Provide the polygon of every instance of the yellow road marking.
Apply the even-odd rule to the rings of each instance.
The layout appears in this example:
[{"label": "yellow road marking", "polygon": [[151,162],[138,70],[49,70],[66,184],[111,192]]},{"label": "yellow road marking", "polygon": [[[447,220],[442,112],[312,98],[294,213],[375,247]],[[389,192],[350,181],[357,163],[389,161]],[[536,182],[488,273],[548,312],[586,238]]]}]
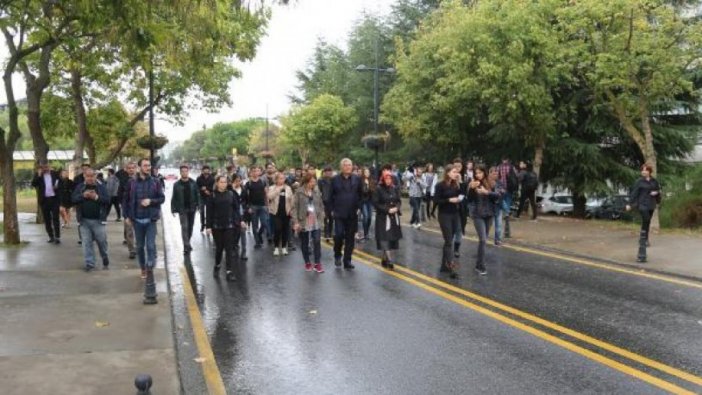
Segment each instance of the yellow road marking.
[{"label": "yellow road marking", "polygon": [[648,383],[662,389],[675,394],[695,394],[686,389],[604,356],[552,335],[505,316],[483,307],[477,305],[418,281],[412,278],[394,271],[381,269],[377,264],[362,257],[356,255],[356,260],[369,266],[436,295],[499,321],[503,323],[526,332],[551,343],[557,345],[597,362]]},{"label": "yellow road marking", "polygon": [[[675,368],[645,357],[614,345],[610,344],[587,335],[552,322],[485,297],[471,292],[464,289],[428,276],[402,266],[395,266],[395,269],[436,285],[448,290],[478,301],[511,314],[530,321],[577,339],[626,358],[698,385],[702,387],[702,378],[692,374]],[[379,262],[379,258],[360,250],[356,250],[355,254],[360,255],[370,260]]]},{"label": "yellow road marking", "polygon": [[[507,244],[502,244],[502,248],[528,253],[570,262],[601,269],[634,275],[662,281],[694,288],[702,289],[702,283],[684,280],[659,274],[652,273],[619,267],[596,262],[585,259],[573,257],[561,254],[537,250],[535,249]],[[440,231],[429,227],[425,227],[421,229],[440,235]],[[478,238],[463,236],[463,239],[478,242]]]},{"label": "yellow road marking", "polygon": [[187,306],[188,311],[193,329],[195,341],[199,352],[200,358],[205,358],[201,364],[205,380],[209,394],[220,395],[226,395],[226,390],[219,370],[215,360],[201,316],[192,288],[190,286],[190,280],[189,275],[182,264],[180,269]]}]

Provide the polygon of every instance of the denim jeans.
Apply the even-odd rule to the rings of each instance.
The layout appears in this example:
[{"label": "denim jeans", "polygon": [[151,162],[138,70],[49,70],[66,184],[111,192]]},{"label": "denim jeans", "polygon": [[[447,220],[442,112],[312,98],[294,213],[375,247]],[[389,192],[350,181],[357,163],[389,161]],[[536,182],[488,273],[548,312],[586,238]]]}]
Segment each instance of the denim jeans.
[{"label": "denim jeans", "polygon": [[262,244],[262,234],[265,230],[267,237],[271,237],[273,233],[270,227],[269,218],[268,208],[264,206],[251,206],[252,214],[252,229],[254,236],[256,244]]},{"label": "denim jeans", "polygon": [[93,243],[94,240],[98,246],[98,249],[104,266],[109,265],[108,252],[108,247],[106,231],[106,226],[98,219],[90,219],[82,218],[80,224],[80,230],[86,267],[95,267],[95,257]]},{"label": "denim jeans", "polygon": [[371,201],[363,202],[361,206],[362,222],[364,234],[365,237],[368,238],[372,219],[373,206]]},{"label": "denim jeans", "polygon": [[[319,229],[316,230],[300,232],[300,236],[301,248],[302,253],[305,263],[321,263],[321,233]],[[310,255],[312,251],[314,260],[311,260],[312,257]],[[312,244],[312,248],[310,248],[310,243]]]},{"label": "denim jeans", "polygon": [[495,210],[495,218],[494,216],[495,230],[494,239],[496,243],[501,241],[502,237],[503,214],[503,212],[502,207],[497,207]]},{"label": "denim jeans", "polygon": [[493,219],[492,217],[477,217],[473,219],[474,226],[479,239],[478,251],[476,263],[476,266],[484,265],[484,260],[486,244],[486,241],[490,231],[490,226]]},{"label": "denim jeans", "polygon": [[416,224],[420,223],[421,197],[410,197],[409,201],[412,209],[412,214],[410,222],[410,225]]},{"label": "denim jeans", "polygon": [[149,220],[145,224],[141,219],[137,219],[133,221],[136,245],[136,250],[138,257],[139,264],[142,270],[155,268],[156,260],[156,246],[157,222]]}]

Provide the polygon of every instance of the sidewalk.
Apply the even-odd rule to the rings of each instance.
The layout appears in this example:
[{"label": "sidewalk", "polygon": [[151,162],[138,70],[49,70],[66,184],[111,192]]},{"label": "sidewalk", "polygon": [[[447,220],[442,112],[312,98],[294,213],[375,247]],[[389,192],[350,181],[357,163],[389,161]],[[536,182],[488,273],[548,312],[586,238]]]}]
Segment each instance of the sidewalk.
[{"label": "sidewalk", "polygon": [[[576,219],[567,217],[547,216],[540,216],[537,221],[531,221],[525,216],[511,222],[512,239],[506,239],[506,243],[570,256],[583,257],[609,263],[678,276],[702,280],[702,235],[665,231],[651,234],[647,263],[635,263],[638,246],[638,230],[613,221]],[[466,227],[466,236],[475,237],[475,231],[470,219]],[[404,211],[404,221],[408,221],[411,213],[408,203]],[[434,220],[423,223],[438,230],[438,223]],[[492,244],[494,229],[488,244]]]},{"label": "sidewalk", "polygon": [[159,304],[145,307],[142,303],[143,285],[136,260],[129,260],[126,246],[122,245],[122,223],[109,222],[107,226],[111,266],[109,271],[102,271],[99,257],[97,263],[98,271],[83,273],[83,252],[79,245],[76,225],[63,230],[60,246],[48,245],[43,225],[33,224],[33,214],[20,217],[22,239],[30,243],[22,247],[0,249],[0,361],[0,390],[4,395],[55,394],[135,394],[134,379],[139,372],[153,376],[152,394],[177,394],[181,392],[173,336],[174,331],[164,269],[161,237],[157,237],[159,256],[156,273]]}]

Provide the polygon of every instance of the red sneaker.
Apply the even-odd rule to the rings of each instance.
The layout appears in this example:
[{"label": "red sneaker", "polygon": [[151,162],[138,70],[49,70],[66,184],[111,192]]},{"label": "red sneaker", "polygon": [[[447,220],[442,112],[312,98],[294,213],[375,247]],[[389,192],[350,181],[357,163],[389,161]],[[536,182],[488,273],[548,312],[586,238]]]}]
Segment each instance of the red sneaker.
[{"label": "red sneaker", "polygon": [[321,263],[316,263],[314,266],[314,271],[318,273],[324,273],[324,271],[323,267]]},{"label": "red sneaker", "polygon": [[313,270],[313,265],[310,263],[305,263],[305,271],[309,271],[308,272]]}]

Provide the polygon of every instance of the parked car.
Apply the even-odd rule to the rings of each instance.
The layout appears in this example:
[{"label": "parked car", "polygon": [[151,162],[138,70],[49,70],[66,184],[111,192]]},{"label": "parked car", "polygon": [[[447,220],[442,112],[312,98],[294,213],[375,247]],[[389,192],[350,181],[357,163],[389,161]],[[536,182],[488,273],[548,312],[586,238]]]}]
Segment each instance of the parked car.
[{"label": "parked car", "polygon": [[545,214],[552,213],[559,215],[571,214],[573,211],[573,200],[572,196],[566,195],[560,195],[558,196],[552,196],[548,198],[543,198],[542,203],[541,211]]},{"label": "parked car", "polygon": [[609,219],[613,220],[624,219],[631,219],[631,214],[627,212],[625,208],[629,201],[628,195],[616,195],[605,198],[601,205],[598,207],[594,207],[592,211],[589,213],[591,217],[599,219]]}]

